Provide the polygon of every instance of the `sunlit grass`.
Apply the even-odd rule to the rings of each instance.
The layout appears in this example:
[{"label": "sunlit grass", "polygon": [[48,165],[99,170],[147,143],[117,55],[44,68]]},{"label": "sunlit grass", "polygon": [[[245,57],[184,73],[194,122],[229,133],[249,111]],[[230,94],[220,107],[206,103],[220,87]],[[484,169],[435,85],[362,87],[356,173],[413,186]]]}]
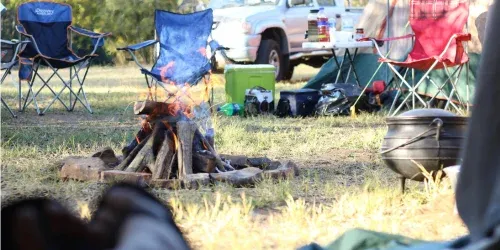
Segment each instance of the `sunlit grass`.
[{"label": "sunlit grass", "polygon": [[[182,190],[174,191],[155,189],[151,191],[161,199],[171,204],[178,222],[193,245],[200,249],[249,249],[275,248],[291,249],[314,241],[325,245],[347,230],[357,227],[430,240],[450,239],[465,234],[466,230],[457,216],[453,213],[454,206],[453,193],[448,182],[422,184],[408,183],[408,192],[401,194],[396,175],[385,167],[378,154],[386,129],[384,117],[364,113],[356,118],[344,117],[330,117],[295,119],[290,118],[282,119],[270,116],[248,118],[215,116],[212,121],[215,127],[216,148],[220,153],[267,157],[278,160],[292,160],[300,166],[300,176],[294,179],[276,182],[267,179],[250,189],[239,189],[223,184],[198,190]],[[74,112],[68,114],[58,102],[45,116],[38,117],[31,106],[15,120],[2,108],[1,139],[2,203],[16,198],[37,195],[54,197],[68,206],[79,216],[87,220],[95,207],[95,201],[107,186],[99,183],[63,182],[59,180],[55,162],[69,155],[88,155],[100,147],[111,146],[118,154],[138,130],[140,121],[132,112],[130,104],[146,93],[144,79],[136,67],[91,68],[86,85],[86,93],[95,112],[92,116],[78,104]],[[213,75],[216,103],[224,103],[224,84],[222,75]],[[15,108],[15,85],[7,82],[2,88],[2,96]],[[300,88],[304,83],[278,83],[277,90]],[[298,76],[310,75],[309,68],[299,68]]]}]

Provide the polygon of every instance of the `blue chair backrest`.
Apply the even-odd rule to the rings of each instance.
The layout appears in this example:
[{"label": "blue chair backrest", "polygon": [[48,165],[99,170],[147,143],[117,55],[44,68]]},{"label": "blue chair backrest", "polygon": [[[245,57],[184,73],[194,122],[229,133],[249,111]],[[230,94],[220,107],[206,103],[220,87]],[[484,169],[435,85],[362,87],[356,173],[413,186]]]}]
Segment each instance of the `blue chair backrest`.
[{"label": "blue chair backrest", "polygon": [[203,11],[187,14],[179,14],[161,10],[155,10],[155,27],[160,43],[160,52],[158,60],[153,68],[154,73],[158,74],[176,84],[183,84],[188,83],[192,85],[210,70],[210,64],[206,55],[207,41],[210,34],[213,21],[213,13],[211,8]]},{"label": "blue chair backrest", "polygon": [[[28,2],[21,4],[18,8],[18,21],[23,27],[26,33],[34,37],[35,40],[41,53],[48,57],[57,58],[63,58],[70,55],[71,51],[68,47],[68,26],[70,26],[72,21],[72,10],[70,5],[61,3],[45,2]],[[38,54],[33,45],[28,44],[22,54],[23,57],[33,57]]]}]

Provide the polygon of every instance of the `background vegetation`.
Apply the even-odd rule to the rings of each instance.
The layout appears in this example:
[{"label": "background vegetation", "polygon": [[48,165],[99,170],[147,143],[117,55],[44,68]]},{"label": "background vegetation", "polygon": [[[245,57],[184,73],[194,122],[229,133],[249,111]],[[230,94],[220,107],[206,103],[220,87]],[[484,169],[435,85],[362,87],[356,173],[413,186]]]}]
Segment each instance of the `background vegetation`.
[{"label": "background vegetation", "polygon": [[[99,32],[111,32],[114,34],[106,40],[104,48],[97,52],[101,56],[95,61],[99,64],[123,64],[127,62],[128,53],[122,52],[117,52],[115,48],[140,42],[145,40],[154,38],[154,9],[162,9],[177,12],[180,6],[192,5],[196,0],[83,0],[54,0],[57,2],[63,2],[71,5],[73,9],[73,24],[87,29]],[[18,6],[27,0],[6,0],[4,4],[7,8],[6,13],[2,15],[1,35],[3,39],[14,39],[19,37],[14,27],[16,18],[16,10]],[[86,51],[92,46],[89,40],[74,36],[74,48],[82,48],[79,53]],[[146,49],[137,52],[139,59],[148,63],[152,62],[153,49]],[[359,7],[366,5],[369,0],[346,0],[346,6]],[[181,12],[187,12],[184,7]],[[207,4],[210,0],[204,0]]]}]

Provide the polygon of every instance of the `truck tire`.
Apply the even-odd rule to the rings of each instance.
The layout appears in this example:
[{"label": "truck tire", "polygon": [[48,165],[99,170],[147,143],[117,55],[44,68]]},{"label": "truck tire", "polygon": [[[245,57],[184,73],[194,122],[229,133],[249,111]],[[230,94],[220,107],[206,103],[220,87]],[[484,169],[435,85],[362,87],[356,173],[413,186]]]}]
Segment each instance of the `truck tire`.
[{"label": "truck tire", "polygon": [[287,72],[284,77],[283,80],[289,80],[293,77],[294,69],[296,66],[295,64],[291,63],[289,63],[289,66]]},{"label": "truck tire", "polygon": [[266,39],[261,41],[257,54],[257,57],[255,63],[260,64],[271,64],[275,66],[276,70],[275,77],[276,81],[280,81],[284,79],[285,74],[288,67],[284,63],[284,59],[280,49],[279,44],[275,41],[271,39]]}]

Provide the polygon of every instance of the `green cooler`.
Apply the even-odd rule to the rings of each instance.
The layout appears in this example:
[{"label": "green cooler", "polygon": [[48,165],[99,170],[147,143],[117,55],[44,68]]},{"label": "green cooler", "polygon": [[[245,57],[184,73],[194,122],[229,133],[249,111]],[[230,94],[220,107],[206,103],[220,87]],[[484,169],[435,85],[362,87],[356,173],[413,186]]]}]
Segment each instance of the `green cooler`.
[{"label": "green cooler", "polygon": [[236,103],[244,107],[245,93],[246,89],[250,89],[257,86],[263,87],[267,90],[271,90],[274,98],[275,94],[275,70],[274,66],[269,64],[247,65],[239,65],[233,64],[229,65],[226,65],[224,71],[226,84],[225,82],[226,103]]}]

